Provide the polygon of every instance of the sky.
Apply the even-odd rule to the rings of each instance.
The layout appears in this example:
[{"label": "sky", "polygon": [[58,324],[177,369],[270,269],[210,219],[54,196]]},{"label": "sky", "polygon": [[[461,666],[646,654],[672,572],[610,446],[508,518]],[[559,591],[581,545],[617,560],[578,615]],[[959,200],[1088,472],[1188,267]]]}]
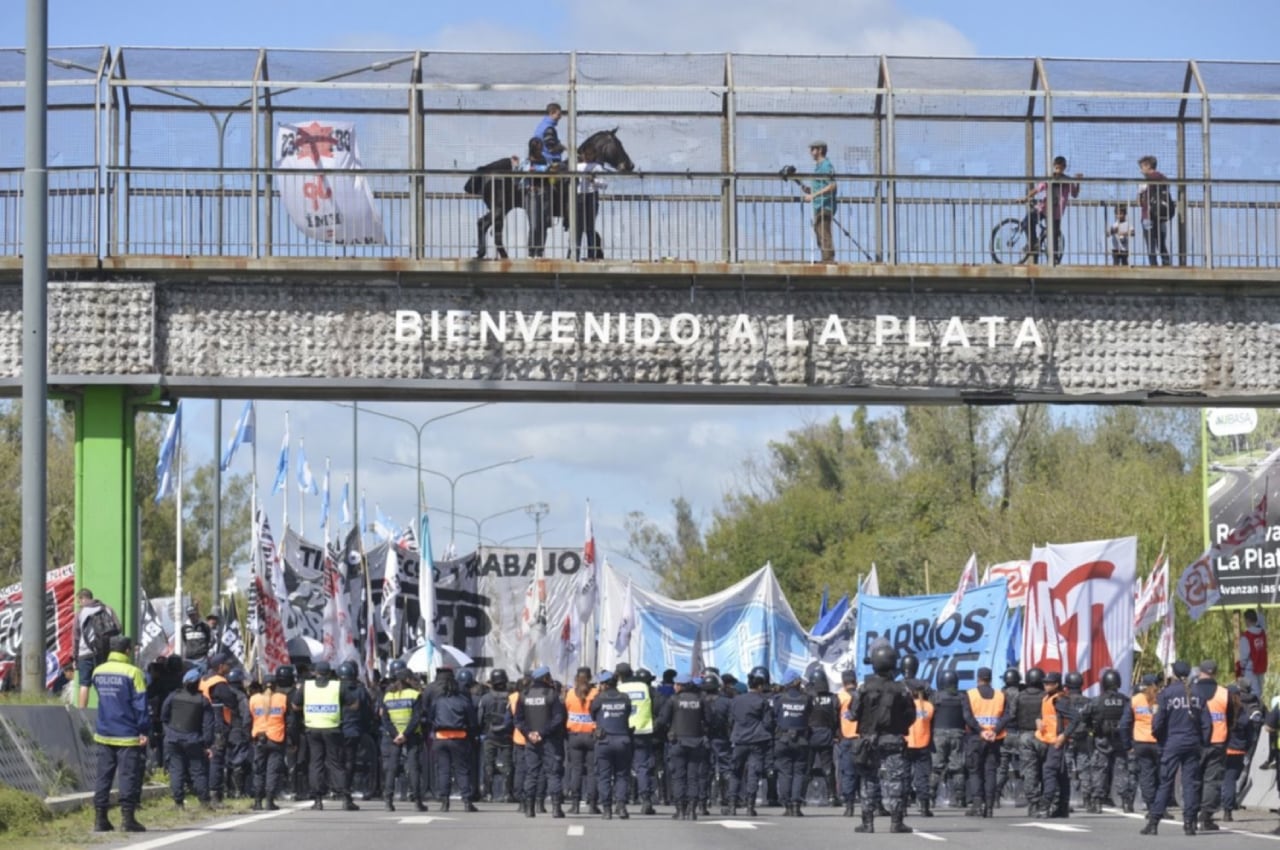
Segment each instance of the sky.
[{"label": "sky", "polygon": [[[841,0],[801,8],[781,0],[647,0],[642,4],[603,0],[488,1],[482,4],[381,0],[269,3],[241,0],[175,6],[172,0],[134,0],[118,5],[89,0],[54,0],[50,4],[50,44],[57,46],[103,45],[122,46],[431,49],[456,51],[547,50],[957,56],[1275,60],[1280,6],[1275,0],[1221,0],[1210,13],[1203,1],[1170,0],[1157,4],[1089,0],[1043,4],[995,0]],[[588,498],[600,550],[615,566],[640,570],[626,561],[625,515],[640,510],[670,529],[673,498],[686,497],[705,527],[727,492],[742,483],[744,460],[764,457],[768,443],[812,422],[850,415],[849,407],[495,404],[442,419],[423,430],[423,467],[450,476],[526,455],[530,460],[463,477],[455,489],[457,514],[479,518],[540,501],[551,507],[541,524],[547,546],[581,545]],[[330,403],[260,402],[258,408],[257,462],[260,478],[271,478],[288,411],[295,452],[301,437],[317,480],[328,456],[334,465],[334,499],[353,462],[351,411]],[[398,523],[407,523],[415,510],[414,470],[390,463],[415,465],[417,449],[411,427],[365,412],[359,422],[359,477],[372,513],[375,502]],[[212,402],[195,400],[187,406],[187,450],[196,463],[214,458]],[[484,537],[514,545],[532,545],[533,520],[521,509],[485,522]],[[429,473],[423,479],[432,519],[437,555],[449,538],[450,487]],[[369,404],[364,408],[419,422],[467,407],[463,404]],[[0,18],[0,46],[20,46],[24,37],[20,13]],[[474,541],[474,524],[459,518],[456,544],[461,551]],[[223,404],[223,436],[228,436],[242,403]],[[311,496],[306,507],[308,530],[313,538],[320,500]],[[300,516],[292,462],[290,524]],[[282,496],[266,497],[273,521],[278,524]],[[250,454],[243,452],[232,472],[248,472]]]}]

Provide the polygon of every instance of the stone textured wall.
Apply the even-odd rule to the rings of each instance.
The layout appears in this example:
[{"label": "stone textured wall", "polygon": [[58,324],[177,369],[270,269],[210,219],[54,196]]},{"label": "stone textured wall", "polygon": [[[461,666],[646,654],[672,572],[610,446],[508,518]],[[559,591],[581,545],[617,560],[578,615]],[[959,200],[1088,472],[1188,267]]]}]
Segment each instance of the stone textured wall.
[{"label": "stone textured wall", "polygon": [[[533,386],[604,383],[645,388],[702,387],[784,387],[830,394],[843,388],[948,393],[967,391],[1068,397],[1161,392],[1240,398],[1280,395],[1280,296],[1202,292],[1188,295],[1022,291],[909,292],[861,288],[770,288],[757,279],[748,287],[658,288],[641,281],[564,288],[535,280],[516,287],[282,282],[55,283],[50,289],[51,376],[159,374],[176,386],[212,380],[332,379],[351,386],[365,382],[526,382]],[[656,344],[581,342],[584,313],[617,316],[652,312],[665,322],[682,313],[685,333],[693,315],[702,326],[699,339],[684,346],[666,337]],[[14,381],[20,374],[20,286],[0,286],[0,374]],[[396,340],[397,310],[427,314],[421,341]],[[430,339],[429,314],[456,310],[459,340]],[[507,315],[507,342],[480,340],[480,311]],[[1014,342],[1025,317],[1031,317],[1043,347]],[[876,343],[877,316],[894,317],[901,331]],[[539,310],[544,314],[530,342],[522,338],[514,313],[531,322]],[[833,314],[846,342],[818,343]],[[991,348],[982,316],[1007,317]],[[553,340],[552,310],[570,313]],[[913,345],[906,328],[914,315],[917,323]],[[744,321],[754,329],[754,338],[742,332]]]}]

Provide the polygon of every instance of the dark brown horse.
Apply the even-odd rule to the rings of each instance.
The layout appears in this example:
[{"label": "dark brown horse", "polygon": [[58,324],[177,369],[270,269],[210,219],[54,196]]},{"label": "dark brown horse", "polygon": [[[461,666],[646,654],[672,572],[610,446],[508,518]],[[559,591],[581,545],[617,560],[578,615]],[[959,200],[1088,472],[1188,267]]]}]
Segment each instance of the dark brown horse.
[{"label": "dark brown horse", "polygon": [[[515,208],[524,206],[523,179],[515,169],[511,158],[505,157],[480,167],[466,182],[464,190],[467,194],[480,197],[485,205],[485,213],[477,220],[477,259],[484,259],[486,255],[486,237],[489,227],[493,228],[496,252],[499,258],[507,259],[503,237],[506,213]],[[588,158],[622,172],[632,172],[636,168],[617,137],[616,128],[591,134],[578,148],[578,158]],[[563,228],[568,229],[568,212],[572,199],[572,180],[558,180],[552,194],[552,216],[560,217]]]}]

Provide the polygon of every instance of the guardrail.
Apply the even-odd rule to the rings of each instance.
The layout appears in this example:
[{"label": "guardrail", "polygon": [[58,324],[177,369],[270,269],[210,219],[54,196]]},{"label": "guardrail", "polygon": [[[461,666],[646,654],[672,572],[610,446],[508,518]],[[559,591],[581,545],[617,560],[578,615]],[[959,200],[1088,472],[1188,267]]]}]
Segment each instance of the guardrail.
[{"label": "guardrail", "polygon": [[[50,254],[108,257],[353,258],[410,261],[499,256],[485,200],[463,190],[472,171],[293,172],[272,170],[89,168],[50,170]],[[1172,181],[1164,252],[1152,238],[1158,231],[1139,202],[1142,180],[1084,179],[1060,222],[1045,219],[1039,240],[1031,238],[1036,218],[1024,200],[1036,184],[1023,178],[841,175],[833,235],[837,262],[900,265],[1027,263],[1085,266],[1158,264],[1184,268],[1274,268],[1280,265],[1280,181]],[[819,260],[810,207],[799,184],[774,174],[607,173],[599,193],[595,224],[602,259],[636,262],[805,263]],[[538,255],[538,237],[529,227],[535,196],[554,212],[540,252],[547,258],[575,258],[575,231],[585,217],[576,175],[503,175],[487,195],[504,214],[503,244],[510,259]],[[0,170],[0,257],[21,255],[21,170]],[[1128,241],[1112,239],[1119,207],[1127,211]],[[583,236],[577,256],[590,261],[589,240]],[[330,204],[336,196],[342,208],[335,217]]]}]

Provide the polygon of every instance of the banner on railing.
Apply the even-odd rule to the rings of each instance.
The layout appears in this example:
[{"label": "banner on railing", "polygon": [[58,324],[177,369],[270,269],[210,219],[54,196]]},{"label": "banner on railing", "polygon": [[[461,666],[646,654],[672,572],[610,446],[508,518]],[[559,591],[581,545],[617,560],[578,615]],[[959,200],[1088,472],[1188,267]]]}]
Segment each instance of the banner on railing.
[{"label": "banner on railing", "polygon": [[[62,668],[69,669],[75,657],[73,638],[75,611],[75,588],[74,565],[67,565],[46,573],[45,586],[45,611],[46,627],[45,644],[48,651],[54,654]],[[18,582],[0,590],[0,681],[9,674],[10,668],[20,660],[23,636],[22,619],[22,583]]]},{"label": "banner on railing", "polygon": [[350,122],[312,120],[307,123],[281,123],[277,125],[275,166],[288,173],[279,176],[279,190],[291,220],[308,237],[320,241],[343,245],[363,245],[386,244],[382,222],[367,181],[359,172],[362,168],[357,150],[354,124]]}]

